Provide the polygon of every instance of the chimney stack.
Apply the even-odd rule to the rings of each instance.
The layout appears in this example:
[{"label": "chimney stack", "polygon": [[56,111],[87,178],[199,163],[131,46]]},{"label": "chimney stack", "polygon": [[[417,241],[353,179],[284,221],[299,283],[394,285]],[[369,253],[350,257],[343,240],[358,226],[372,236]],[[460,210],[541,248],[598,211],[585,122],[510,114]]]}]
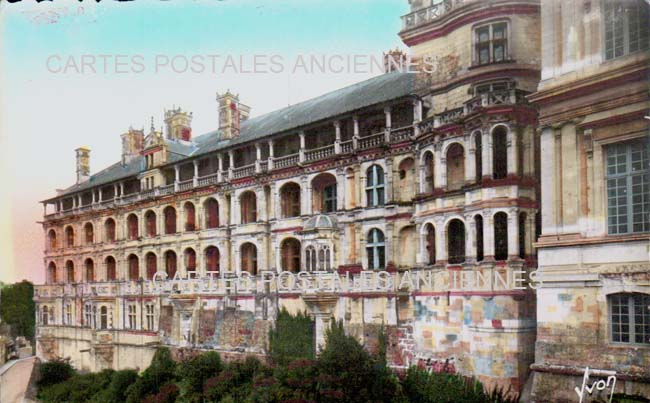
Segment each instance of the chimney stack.
[{"label": "chimney stack", "polygon": [[90,176],[89,155],[91,150],[86,147],[80,147],[75,150],[76,154],[76,166],[77,180],[77,184],[84,182],[88,180]]},{"label": "chimney stack", "polygon": [[143,149],[144,145],[144,130],[135,130],[130,127],[128,132],[121,135],[122,145],[122,165],[126,165],[135,158],[139,156]]},{"label": "chimney stack", "polygon": [[183,112],[180,107],[165,111],[165,121],[168,139],[178,140],[191,141],[191,128],[192,114],[184,111]]},{"label": "chimney stack", "polygon": [[239,102],[239,96],[233,94],[228,90],[225,94],[221,95],[217,94],[217,100],[219,104],[219,129],[222,139],[230,139],[239,136],[241,122],[247,120],[250,114],[251,108]]}]

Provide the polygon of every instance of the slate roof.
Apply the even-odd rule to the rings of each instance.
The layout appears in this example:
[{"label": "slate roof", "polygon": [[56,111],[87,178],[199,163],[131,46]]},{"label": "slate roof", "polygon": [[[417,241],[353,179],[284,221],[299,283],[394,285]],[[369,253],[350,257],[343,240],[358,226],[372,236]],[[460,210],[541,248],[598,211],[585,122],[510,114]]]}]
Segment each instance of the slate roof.
[{"label": "slate roof", "polygon": [[[196,137],[189,143],[167,140],[170,152],[169,163],[175,163],[184,159],[198,156],[268,136],[290,131],[314,123],[382,103],[415,94],[415,74],[394,72],[369,79],[306,101],[295,104],[242,122],[240,135],[232,139],[221,139],[219,131],[212,131]],[[134,176],[143,171],[144,167],[141,156],[123,166],[120,161],[93,175],[85,182],[71,186],[60,193],[56,198],[98,186]]]}]

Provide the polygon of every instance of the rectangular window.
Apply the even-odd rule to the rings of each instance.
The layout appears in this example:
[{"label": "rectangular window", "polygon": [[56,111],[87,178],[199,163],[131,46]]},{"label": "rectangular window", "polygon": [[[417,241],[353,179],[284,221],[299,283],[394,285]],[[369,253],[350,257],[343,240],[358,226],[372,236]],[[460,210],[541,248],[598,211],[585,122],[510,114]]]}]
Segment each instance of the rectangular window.
[{"label": "rectangular window", "polygon": [[650,295],[636,294],[617,294],[610,297],[610,313],[611,333],[612,341],[616,343],[645,344],[650,344]]},{"label": "rectangular window", "polygon": [[482,65],[507,60],[508,56],[507,41],[508,41],[507,22],[500,22],[487,25],[475,29],[475,64]]},{"label": "rectangular window", "polygon": [[90,327],[92,323],[92,308],[91,304],[85,304],[84,307],[84,314],[85,320],[84,325]]},{"label": "rectangular window", "polygon": [[603,6],[605,59],[608,60],[623,56],[635,52],[649,49],[650,24],[649,7],[641,0],[605,0]]},{"label": "rectangular window", "polygon": [[136,321],[136,305],[134,304],[129,304],[128,306],[127,327],[129,329],[136,329],[137,322]]},{"label": "rectangular window", "polygon": [[650,141],[643,139],[643,140],[624,143],[614,144],[607,147],[606,159],[606,175],[608,210],[608,232],[612,235],[646,232],[650,232]]},{"label": "rectangular window", "polygon": [[151,331],[155,330],[154,327],[154,305],[152,304],[147,304],[145,307],[145,314],[147,330]]},{"label": "rectangular window", "polygon": [[72,325],[72,305],[68,303],[67,305],[66,303],[65,314],[65,324],[70,325]]},{"label": "rectangular window", "polygon": [[325,213],[335,212],[337,208],[336,203],[337,194],[336,189],[336,184],[330,185],[325,187],[323,191],[323,197],[324,195],[323,204],[323,209]]}]

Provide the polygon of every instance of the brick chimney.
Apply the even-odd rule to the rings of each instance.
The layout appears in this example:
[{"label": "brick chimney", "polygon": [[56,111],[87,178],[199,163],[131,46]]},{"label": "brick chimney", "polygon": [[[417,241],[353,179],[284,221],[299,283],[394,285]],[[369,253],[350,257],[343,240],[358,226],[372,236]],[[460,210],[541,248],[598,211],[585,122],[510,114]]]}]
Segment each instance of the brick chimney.
[{"label": "brick chimney", "polygon": [[239,96],[233,94],[228,90],[225,94],[221,95],[217,94],[217,100],[219,104],[219,129],[222,139],[230,139],[239,136],[241,122],[247,120],[250,114],[251,108],[239,102]]},{"label": "brick chimney", "polygon": [[129,131],[121,135],[122,145],[122,164],[125,165],[131,161],[138,156],[139,156],[143,149],[144,145],[144,134],[143,130],[134,130],[133,128],[129,128]]},{"label": "brick chimney", "polygon": [[90,170],[89,161],[90,149],[86,147],[80,147],[75,150],[76,154],[76,164],[77,184],[84,182],[88,180],[90,176]]}]

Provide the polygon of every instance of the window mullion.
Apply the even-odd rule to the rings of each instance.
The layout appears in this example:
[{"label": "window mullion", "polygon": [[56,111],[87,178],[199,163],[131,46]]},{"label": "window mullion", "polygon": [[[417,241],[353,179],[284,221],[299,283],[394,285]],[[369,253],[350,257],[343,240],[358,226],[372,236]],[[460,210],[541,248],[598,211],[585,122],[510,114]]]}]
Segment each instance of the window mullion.
[{"label": "window mullion", "polygon": [[630,329],[629,333],[630,337],[630,343],[636,343],[635,326],[634,296],[629,296],[628,299],[628,304],[629,320],[628,324]]}]

